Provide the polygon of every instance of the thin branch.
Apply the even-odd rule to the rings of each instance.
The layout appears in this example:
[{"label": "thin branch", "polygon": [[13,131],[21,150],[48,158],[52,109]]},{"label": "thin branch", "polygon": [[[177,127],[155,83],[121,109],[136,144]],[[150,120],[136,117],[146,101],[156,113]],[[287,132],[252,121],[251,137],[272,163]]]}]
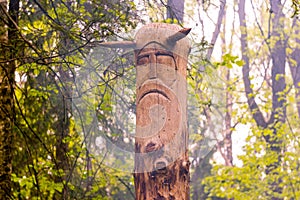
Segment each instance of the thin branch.
[{"label": "thin branch", "polygon": [[205,57],[209,60],[210,60],[212,53],[214,49],[214,45],[215,45],[217,39],[220,32],[220,28],[222,24],[222,19],[223,21],[226,5],[226,0],[220,0],[220,8],[219,10],[217,23],[214,31],[213,34],[211,41],[212,48],[208,49],[207,56]]},{"label": "thin branch", "polygon": [[[259,22],[258,21],[258,20],[255,10],[253,2],[253,0],[249,1],[251,2],[251,5],[254,13],[255,19],[257,25],[264,40],[264,41],[267,45],[269,52],[271,52],[271,49],[269,40],[271,36],[269,32],[268,35],[268,37],[265,37],[263,30]],[[270,16],[272,15],[269,15],[269,23],[270,21],[271,16],[270,18]],[[270,30],[269,28],[268,32]],[[269,24],[270,26],[270,23]]]},{"label": "thin branch", "polygon": [[127,183],[118,176],[115,177],[127,188],[127,189],[133,198],[135,198],[135,196],[131,189],[128,185],[129,184],[125,184]]}]

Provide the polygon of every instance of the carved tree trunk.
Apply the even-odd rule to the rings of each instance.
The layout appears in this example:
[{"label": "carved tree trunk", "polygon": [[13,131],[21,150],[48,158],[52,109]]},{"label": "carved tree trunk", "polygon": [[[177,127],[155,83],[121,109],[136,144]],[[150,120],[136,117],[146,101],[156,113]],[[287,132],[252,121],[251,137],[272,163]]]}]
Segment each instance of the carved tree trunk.
[{"label": "carved tree trunk", "polygon": [[136,200],[171,199],[175,199],[182,200],[189,199],[189,165],[187,148],[188,144],[187,119],[186,103],[187,99],[186,80],[186,74],[187,58],[190,48],[188,40],[185,37],[191,29],[181,29],[176,25],[155,23],[143,27],[136,35],[136,45],[135,56],[137,67],[137,112],[137,121],[135,145],[136,156],[135,157],[135,176]]}]

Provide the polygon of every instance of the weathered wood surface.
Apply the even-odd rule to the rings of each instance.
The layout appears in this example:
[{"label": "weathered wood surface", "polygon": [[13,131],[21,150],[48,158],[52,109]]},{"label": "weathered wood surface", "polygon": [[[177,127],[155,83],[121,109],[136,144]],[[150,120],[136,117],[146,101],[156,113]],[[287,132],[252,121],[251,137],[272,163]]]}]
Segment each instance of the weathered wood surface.
[{"label": "weathered wood surface", "polygon": [[135,180],[136,200],[171,199],[175,199],[182,200],[189,199],[189,167],[187,147],[188,147],[187,114],[186,108],[187,104],[186,73],[187,59],[190,48],[188,39],[185,37],[191,29],[183,29],[176,25],[170,24],[154,23],[142,27],[138,32],[135,38],[135,56],[137,68],[137,79],[136,83],[137,91],[136,132],[135,143],[135,171],[134,176]]}]

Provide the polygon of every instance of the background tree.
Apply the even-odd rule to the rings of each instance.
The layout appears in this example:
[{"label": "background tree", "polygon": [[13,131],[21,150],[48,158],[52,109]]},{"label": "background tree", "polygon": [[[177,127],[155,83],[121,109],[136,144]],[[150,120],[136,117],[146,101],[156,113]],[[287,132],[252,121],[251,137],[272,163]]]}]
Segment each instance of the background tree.
[{"label": "background tree", "polygon": [[7,9],[7,1],[0,1],[0,12],[1,16],[0,27],[0,60],[1,64],[0,69],[0,139],[1,137],[0,146],[0,197],[2,199],[11,199],[12,197],[11,189],[12,185],[11,178],[12,169],[13,149],[13,136],[14,138],[13,129],[13,125],[15,117],[14,108],[14,88],[15,86],[14,75],[16,68],[16,64],[15,60],[20,52],[20,44],[18,40],[18,35],[17,31],[18,21],[19,1],[10,1]]},{"label": "background tree", "polygon": [[183,22],[184,12],[184,0],[168,0],[167,3],[167,18],[169,18],[173,20],[174,22],[175,18],[177,21],[182,23]]},{"label": "background tree", "polygon": [[[105,38],[119,32],[135,27],[135,7],[133,3],[125,2],[110,2],[68,3],[52,1],[49,3],[45,1],[10,1],[8,12],[5,6],[1,6],[1,23],[6,24],[7,30],[1,30],[3,34],[7,33],[8,37],[1,40],[1,52],[5,52],[5,56],[1,58],[1,72],[5,69],[1,83],[4,87],[5,96],[1,110],[6,114],[1,119],[1,123],[5,123],[6,130],[1,132],[7,142],[1,143],[8,151],[4,153],[5,165],[5,171],[7,175],[3,174],[5,189],[8,196],[11,190],[11,198],[46,198],[65,199],[103,197],[116,195],[131,196],[129,185],[128,181],[122,181],[132,175],[117,174],[112,170],[106,169],[93,159],[87,148],[86,135],[82,135],[75,126],[75,120],[72,113],[71,104],[72,91],[75,84],[76,72],[85,65],[86,58],[90,51]],[[14,79],[14,74],[16,74],[17,83],[13,91]],[[12,106],[14,96],[16,109],[6,106]],[[7,141],[12,139],[13,132],[15,135],[13,143]],[[10,125],[15,118],[14,130]],[[10,170],[12,161],[12,177]],[[15,148],[11,150],[12,143]],[[2,195],[4,199],[8,199]]]},{"label": "background tree", "polygon": [[[245,154],[239,157],[242,162],[242,166],[232,166],[232,167],[216,165],[212,171],[212,176],[206,179],[207,191],[212,195],[217,195],[218,197],[239,199],[268,198],[272,199],[295,198],[299,195],[299,189],[296,183],[298,179],[287,178],[291,174],[296,173],[298,164],[289,164],[294,162],[293,154],[299,151],[298,146],[293,144],[298,143],[298,134],[293,130],[297,130],[300,126],[294,124],[294,119],[298,115],[295,111],[297,107],[297,102],[294,97],[297,93],[296,87],[293,83],[293,76],[290,77],[286,71],[289,66],[290,55],[296,52],[294,48],[291,52],[288,47],[290,43],[294,41],[294,19],[290,19],[284,4],[279,1],[270,1],[269,4],[260,4],[254,1],[248,2],[254,11],[254,22],[255,26],[248,24],[247,12],[245,12],[246,2],[241,0],[238,4],[238,10],[240,25],[240,35],[242,58],[244,63],[242,69],[242,73],[244,88],[246,96],[246,103],[244,106],[238,106],[239,103],[233,102],[234,107],[236,106],[240,109],[231,113],[243,114],[245,120],[237,120],[242,124],[247,124],[251,122],[251,129],[244,148]],[[266,5],[269,9],[269,14],[264,11]],[[298,69],[295,64],[291,71]],[[243,111],[251,111],[249,116]],[[252,30],[258,30],[257,34]],[[259,20],[264,18],[269,20]]]}]

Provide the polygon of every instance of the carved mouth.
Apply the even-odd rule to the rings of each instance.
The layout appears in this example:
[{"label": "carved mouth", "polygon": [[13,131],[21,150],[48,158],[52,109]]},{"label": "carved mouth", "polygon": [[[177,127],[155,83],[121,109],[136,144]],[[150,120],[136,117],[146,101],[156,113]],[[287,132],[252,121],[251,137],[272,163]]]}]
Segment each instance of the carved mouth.
[{"label": "carved mouth", "polygon": [[150,95],[152,96],[155,95],[159,96],[158,95],[162,96],[160,97],[167,100],[167,101],[171,101],[172,97],[172,91],[162,83],[159,81],[155,81],[149,80],[151,81],[146,81],[139,89],[137,97],[137,103],[141,103],[139,102],[147,96]]},{"label": "carved mouth", "polygon": [[150,90],[146,92],[143,94],[142,95],[139,99],[140,102],[145,96],[146,96],[150,94],[159,94],[163,96],[167,99],[170,100],[166,93],[160,90],[156,89],[150,89]]}]

